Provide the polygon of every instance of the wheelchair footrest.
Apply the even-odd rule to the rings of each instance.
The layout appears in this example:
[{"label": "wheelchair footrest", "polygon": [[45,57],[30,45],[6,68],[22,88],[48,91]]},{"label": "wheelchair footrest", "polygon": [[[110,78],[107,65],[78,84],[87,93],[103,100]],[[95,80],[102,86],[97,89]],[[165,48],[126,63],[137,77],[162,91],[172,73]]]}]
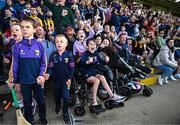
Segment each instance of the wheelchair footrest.
[{"label": "wheelchair footrest", "polygon": [[107,109],[118,108],[120,107],[124,107],[124,103],[122,102],[120,102],[112,100],[107,100],[107,102],[106,100],[104,104]]},{"label": "wheelchair footrest", "polygon": [[99,114],[100,113],[106,111],[106,109],[102,108],[102,105],[100,104],[98,105],[93,105],[89,106],[89,109],[91,113]]}]

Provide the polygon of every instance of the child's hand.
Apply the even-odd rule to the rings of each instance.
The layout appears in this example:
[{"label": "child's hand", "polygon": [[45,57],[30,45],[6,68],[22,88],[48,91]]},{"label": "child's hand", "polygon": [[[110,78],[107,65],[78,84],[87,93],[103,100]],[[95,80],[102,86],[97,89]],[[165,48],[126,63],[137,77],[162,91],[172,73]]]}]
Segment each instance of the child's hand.
[{"label": "child's hand", "polygon": [[42,76],[38,76],[37,80],[36,78],[38,84],[42,86],[44,86],[45,80],[46,79]]},{"label": "child's hand", "polygon": [[8,64],[9,62],[10,64],[10,60],[4,57],[3,60],[3,62]]},{"label": "child's hand", "polygon": [[54,36],[49,36],[50,41],[54,41]]},{"label": "child's hand", "polygon": [[100,46],[101,48],[105,48],[105,44],[103,42]]},{"label": "child's hand", "polygon": [[68,13],[68,11],[63,9],[62,14],[62,16],[66,16]]},{"label": "child's hand", "polygon": [[108,63],[109,61],[109,57],[107,56],[105,56],[105,62]]},{"label": "child's hand", "polygon": [[87,64],[89,64],[93,62],[93,58],[91,57],[90,56],[87,62]]},{"label": "child's hand", "polygon": [[48,80],[49,78],[49,74],[45,74],[44,76],[45,80]]},{"label": "child's hand", "polygon": [[137,57],[139,60],[143,60],[143,58],[141,56],[137,55]]},{"label": "child's hand", "polygon": [[89,25],[88,20],[87,22],[85,19],[84,24],[87,28],[90,27],[90,23]]},{"label": "child's hand", "polygon": [[44,40],[42,38],[38,38],[37,41],[42,42]]},{"label": "child's hand", "polygon": [[11,83],[13,82],[8,79],[6,82],[10,90],[14,85],[14,83]]},{"label": "child's hand", "polygon": [[71,81],[71,79],[68,79],[66,82],[66,83],[68,90],[70,89]]}]

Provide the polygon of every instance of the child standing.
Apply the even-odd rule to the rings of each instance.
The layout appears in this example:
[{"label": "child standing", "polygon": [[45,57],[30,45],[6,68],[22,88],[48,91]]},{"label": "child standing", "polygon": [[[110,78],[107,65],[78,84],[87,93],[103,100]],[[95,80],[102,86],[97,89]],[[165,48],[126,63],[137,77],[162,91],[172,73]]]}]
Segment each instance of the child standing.
[{"label": "child standing", "polygon": [[[9,45],[10,43],[10,49],[7,51],[9,51],[7,55],[7,56],[4,57],[4,62],[8,63],[10,62],[12,58],[12,54],[15,43],[20,42],[22,40],[23,36],[22,34],[20,25],[18,21],[10,25],[12,40],[11,38]],[[20,84],[16,83],[18,84],[15,84],[15,88],[16,92],[19,102],[19,106],[22,107],[23,107],[23,103],[22,98],[23,100],[22,95],[20,89]],[[9,82],[8,86],[10,87],[14,84],[10,84],[13,82],[12,75],[13,77],[12,70],[12,65],[9,72],[9,75],[8,84]]]},{"label": "child standing", "polygon": [[68,110],[69,98],[69,92],[71,81],[72,76],[73,74],[73,70],[75,65],[73,56],[70,52],[66,51],[66,48],[68,44],[68,42],[67,38],[63,35],[57,35],[55,39],[55,43],[56,45],[57,51],[51,54],[48,67],[47,79],[50,77],[48,76],[53,74],[53,78],[55,99],[56,106],[55,111],[58,114],[61,108],[61,98],[63,98],[63,114],[62,114],[64,122],[69,125],[70,121]]},{"label": "child standing", "polygon": [[38,42],[34,37],[34,33],[36,32],[34,25],[34,21],[30,18],[25,18],[27,19],[23,19],[20,23],[22,33],[24,38],[19,42],[15,44],[13,51],[12,65],[13,71],[13,83],[20,83],[21,85],[21,91],[23,96],[24,108],[24,115],[26,119],[29,123],[34,124],[34,118],[32,112],[32,93],[33,93],[35,97],[38,104],[39,114],[39,120],[41,124],[47,124],[46,115],[45,99],[44,92],[44,88],[41,86],[44,86],[45,79],[43,76],[46,70],[46,59],[44,49],[42,43]]}]

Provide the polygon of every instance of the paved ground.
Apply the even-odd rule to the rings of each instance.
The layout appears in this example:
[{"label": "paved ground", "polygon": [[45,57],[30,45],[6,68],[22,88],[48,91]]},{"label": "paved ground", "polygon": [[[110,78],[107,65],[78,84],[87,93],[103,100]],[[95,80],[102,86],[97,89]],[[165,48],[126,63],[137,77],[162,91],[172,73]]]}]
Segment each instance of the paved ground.
[{"label": "paved ground", "polygon": [[[88,112],[80,119],[82,119],[86,120],[82,123],[75,123],[78,124],[105,124],[109,125],[109,124],[113,125],[130,124],[139,124],[137,125],[144,124],[180,124],[180,80],[179,80],[175,82],[170,81],[170,83],[166,85],[162,86],[156,85],[151,87],[153,88],[154,94],[150,97],[145,97],[141,94],[135,95],[132,98],[125,102],[125,106],[121,108],[111,109],[113,110],[108,110],[98,115],[94,115],[90,114],[88,108],[86,111]],[[63,124],[60,115],[56,115],[53,111],[54,111],[54,103],[52,94],[48,94],[47,97],[47,118],[49,122],[49,124]],[[5,114],[4,118],[4,122],[0,124],[15,124],[16,120],[15,111],[13,107],[11,107]],[[37,121],[38,119],[37,114],[35,118]],[[51,89],[50,92],[52,92]]]}]

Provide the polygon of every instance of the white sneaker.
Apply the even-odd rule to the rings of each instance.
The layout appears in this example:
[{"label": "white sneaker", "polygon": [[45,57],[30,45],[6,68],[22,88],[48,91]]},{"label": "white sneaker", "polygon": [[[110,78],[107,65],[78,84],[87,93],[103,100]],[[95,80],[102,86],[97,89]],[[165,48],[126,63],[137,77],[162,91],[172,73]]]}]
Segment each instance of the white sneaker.
[{"label": "white sneaker", "polygon": [[24,107],[23,101],[21,100],[19,100],[18,103],[19,103],[19,107],[22,108]]},{"label": "white sneaker", "polygon": [[32,107],[32,111],[33,115],[35,115],[37,106],[37,103],[35,99],[33,97],[32,100],[32,105],[31,103]]},{"label": "white sneaker", "polygon": [[174,76],[176,79],[180,79],[180,73],[176,73]]},{"label": "white sneaker", "polygon": [[172,81],[176,81],[176,80],[172,74],[170,77],[170,78]]},{"label": "white sneaker", "polygon": [[125,101],[126,97],[124,96],[119,95],[115,94],[114,93],[113,97],[109,98],[112,100],[116,101],[121,102]]},{"label": "white sneaker", "polygon": [[168,77],[165,77],[163,83],[168,84]]},{"label": "white sneaker", "polygon": [[158,83],[159,85],[163,85],[163,81],[164,79],[160,77],[158,79]]}]

